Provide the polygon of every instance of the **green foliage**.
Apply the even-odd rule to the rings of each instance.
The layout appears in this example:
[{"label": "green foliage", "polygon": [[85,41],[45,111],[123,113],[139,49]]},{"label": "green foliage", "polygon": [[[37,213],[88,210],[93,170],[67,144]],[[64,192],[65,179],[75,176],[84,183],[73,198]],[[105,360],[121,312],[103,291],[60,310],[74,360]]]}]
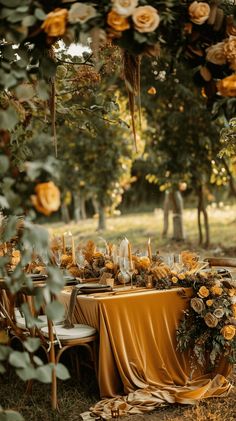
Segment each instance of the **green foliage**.
[{"label": "green foliage", "polygon": [[221,139],[222,148],[220,152],[219,151],[219,156],[221,157],[225,155],[230,157],[236,155],[236,118],[232,118],[229,122],[229,123],[228,127],[223,128],[221,131],[220,136],[221,134],[220,141]]}]

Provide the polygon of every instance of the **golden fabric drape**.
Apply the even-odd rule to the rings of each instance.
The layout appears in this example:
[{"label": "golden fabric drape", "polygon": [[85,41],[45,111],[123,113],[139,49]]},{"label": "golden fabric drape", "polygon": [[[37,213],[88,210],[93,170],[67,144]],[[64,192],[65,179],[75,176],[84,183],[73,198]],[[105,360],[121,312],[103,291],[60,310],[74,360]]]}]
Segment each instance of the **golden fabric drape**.
[{"label": "golden fabric drape", "polygon": [[[187,404],[195,403],[199,399],[206,397],[225,395],[230,389],[230,384],[226,379],[230,371],[230,365],[223,359],[217,368],[217,373],[206,373],[200,368],[193,371],[190,355],[176,351],[176,329],[184,311],[188,306],[192,291],[190,287],[185,289],[186,299],[180,293],[180,288],[163,291],[154,290],[139,292],[123,293],[119,295],[78,296],[74,317],[75,321],[93,326],[99,331],[100,342],[99,347],[98,380],[101,397],[106,398],[116,397],[115,400],[104,400],[97,404],[94,411],[100,415],[102,409],[108,419],[112,402],[120,403],[121,412],[127,412],[151,410],[160,405],[177,402]],[[69,295],[62,292],[60,300],[68,305]]]}]

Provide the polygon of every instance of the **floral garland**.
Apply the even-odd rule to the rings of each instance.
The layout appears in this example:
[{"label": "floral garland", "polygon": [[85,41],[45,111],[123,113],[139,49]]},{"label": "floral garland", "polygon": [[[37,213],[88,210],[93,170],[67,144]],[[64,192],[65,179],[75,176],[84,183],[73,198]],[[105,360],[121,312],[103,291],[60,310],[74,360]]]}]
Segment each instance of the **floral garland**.
[{"label": "floral garland", "polygon": [[204,87],[204,92],[210,98],[217,93],[223,96],[228,96],[232,97],[236,95],[236,26],[233,14],[233,3],[216,1],[179,1],[161,2],[154,0],[97,0],[82,2],[70,0],[60,0],[49,2],[45,0],[34,1],[14,0],[13,5],[9,4],[5,0],[1,0],[2,8],[0,19],[0,36],[8,42],[14,42],[22,44],[31,42],[34,46],[44,48],[53,44],[60,38],[69,43],[79,39],[83,34],[91,35],[96,45],[99,41],[110,40],[116,43],[123,49],[134,55],[146,54],[151,55],[158,55],[162,45],[173,53],[173,57],[178,56],[188,60],[197,68],[199,77]]},{"label": "floral garland", "polygon": [[195,365],[196,362],[202,366],[207,367],[211,370],[222,356],[226,356],[232,364],[236,362],[236,290],[233,286],[231,280],[223,279],[217,273],[211,272],[203,272],[196,275],[192,285],[187,282],[186,285],[193,287],[193,295],[190,301],[190,308],[184,312],[184,316],[177,331],[178,350],[183,351],[188,349],[192,349],[192,357]]}]

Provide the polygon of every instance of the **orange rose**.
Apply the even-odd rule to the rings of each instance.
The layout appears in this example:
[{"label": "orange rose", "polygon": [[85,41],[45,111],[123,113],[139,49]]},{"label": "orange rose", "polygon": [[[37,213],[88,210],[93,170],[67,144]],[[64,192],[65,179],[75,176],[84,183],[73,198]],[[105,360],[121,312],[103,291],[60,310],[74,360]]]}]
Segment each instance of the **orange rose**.
[{"label": "orange rose", "polygon": [[52,37],[56,37],[60,36],[64,34],[66,29],[66,23],[68,16],[68,11],[65,9],[63,9],[58,8],[53,11],[49,13],[41,26],[42,29],[46,32],[48,36]]},{"label": "orange rose", "polygon": [[199,289],[198,294],[201,298],[205,298],[209,296],[209,292],[208,288],[207,288],[204,286],[203,286]]},{"label": "orange rose", "polygon": [[214,285],[211,289],[211,291],[214,295],[218,295],[218,296],[222,295],[223,289],[220,287],[215,285],[215,287]]},{"label": "orange rose", "polygon": [[234,70],[236,70],[236,36],[230,36],[224,43],[224,52],[227,59],[230,64],[230,68],[231,68]]},{"label": "orange rose", "polygon": [[235,97],[236,95],[236,74],[232,74],[232,75],[225,78],[221,80],[216,84],[218,92],[220,93],[220,95],[228,97]]},{"label": "orange rose", "polygon": [[227,16],[226,19],[227,24],[226,27],[226,32],[228,36],[236,36],[236,25],[234,23],[233,15],[229,15],[231,16]]},{"label": "orange rose", "polygon": [[232,289],[228,289],[227,293],[230,297],[234,297],[232,296],[236,295],[235,292],[236,292],[235,288],[230,288]]},{"label": "orange rose", "polygon": [[47,216],[54,212],[58,210],[60,206],[60,192],[53,182],[49,182],[45,183],[41,183],[37,185],[35,189],[36,195],[31,195],[31,200],[37,211]]},{"label": "orange rose", "polygon": [[108,25],[116,31],[124,31],[128,29],[129,29],[130,25],[127,18],[124,17],[118,14],[113,10],[112,10],[108,13],[107,17],[107,21]]},{"label": "orange rose", "polygon": [[234,338],[236,331],[235,332],[235,327],[232,325],[226,325],[221,329],[220,333],[221,331],[221,333],[224,338],[224,339],[228,340],[232,340]]}]

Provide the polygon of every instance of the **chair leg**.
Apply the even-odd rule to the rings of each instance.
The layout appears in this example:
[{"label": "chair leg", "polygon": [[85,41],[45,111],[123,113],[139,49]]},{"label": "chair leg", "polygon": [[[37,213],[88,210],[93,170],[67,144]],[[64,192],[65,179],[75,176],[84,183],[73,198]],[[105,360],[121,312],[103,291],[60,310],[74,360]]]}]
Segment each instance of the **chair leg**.
[{"label": "chair leg", "polygon": [[53,411],[58,409],[57,396],[57,381],[55,368],[53,368],[52,372],[52,376],[51,393],[51,401]]}]

